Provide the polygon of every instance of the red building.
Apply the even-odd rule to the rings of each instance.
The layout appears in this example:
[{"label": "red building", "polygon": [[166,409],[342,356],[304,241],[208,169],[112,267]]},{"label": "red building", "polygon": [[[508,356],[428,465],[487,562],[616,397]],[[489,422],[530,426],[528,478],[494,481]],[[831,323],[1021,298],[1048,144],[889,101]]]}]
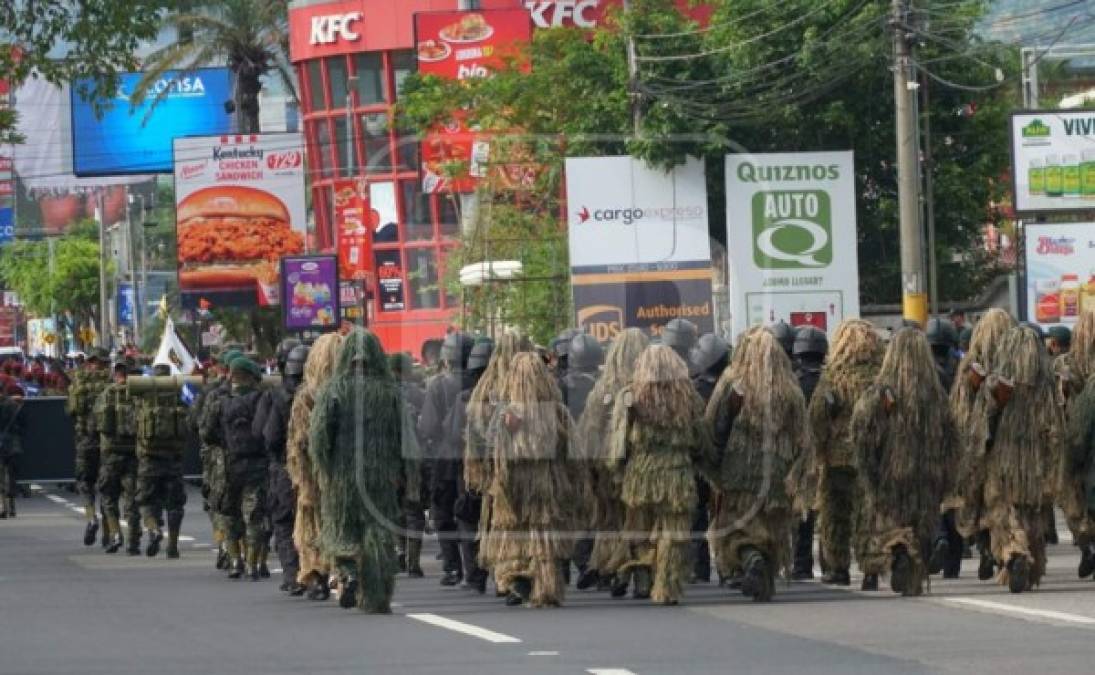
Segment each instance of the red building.
[{"label": "red building", "polygon": [[[456,10],[460,0],[359,0],[319,1],[299,0],[290,6],[290,53],[299,78],[303,128],[309,156],[312,197],[318,245],[327,251],[334,247],[333,186],[335,179],[358,177],[368,179],[372,208],[380,214],[381,225],[374,243],[374,266],[385,269],[385,293],[373,292],[370,326],[389,350],[408,350],[417,355],[424,340],[444,335],[459,308],[459,299],[445,289],[445,253],[455,245],[460,229],[456,207],[448,197],[423,193],[419,171],[419,147],[412,136],[401,135],[393,126],[393,109],[405,77],[415,70],[414,17],[416,12]],[[595,28],[609,6],[620,4],[620,0],[481,0],[471,3],[479,9],[527,8],[535,27],[570,26]],[[709,12],[692,10],[701,22]]]}]

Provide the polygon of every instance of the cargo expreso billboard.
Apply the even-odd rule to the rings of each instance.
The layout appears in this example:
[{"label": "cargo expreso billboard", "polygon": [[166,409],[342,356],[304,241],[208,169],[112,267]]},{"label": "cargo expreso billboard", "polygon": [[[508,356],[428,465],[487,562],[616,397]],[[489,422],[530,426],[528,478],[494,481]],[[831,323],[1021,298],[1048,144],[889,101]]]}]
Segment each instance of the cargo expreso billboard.
[{"label": "cargo expreso billboard", "polygon": [[859,316],[859,298],[853,153],[847,152],[730,155],[726,157],[727,242],[730,265],[730,287],[734,335],[749,327],[783,321],[792,325],[812,325],[830,332],[844,319]]},{"label": "cargo expreso billboard", "polygon": [[693,159],[667,173],[628,156],[566,159],[570,267],[573,294],[578,326],[604,342],[626,328],[637,327],[656,335],[672,318],[686,318],[697,325],[701,333],[714,331],[710,245],[706,188],[702,161]]},{"label": "cargo expreso billboard", "polygon": [[141,104],[134,106],[133,101],[137,85],[144,76],[143,72],[121,74],[118,91],[106,109],[97,114],[91,102],[83,98],[79,92],[91,83],[77,80],[71,90],[72,108],[73,169],[77,176],[103,176],[129,174],[168,173],[172,171],[172,142],[177,137],[224,134],[233,131],[233,118],[225,111],[224,104],[233,97],[230,74],[227,68],[207,68],[190,71],[166,71],[151,87]]}]

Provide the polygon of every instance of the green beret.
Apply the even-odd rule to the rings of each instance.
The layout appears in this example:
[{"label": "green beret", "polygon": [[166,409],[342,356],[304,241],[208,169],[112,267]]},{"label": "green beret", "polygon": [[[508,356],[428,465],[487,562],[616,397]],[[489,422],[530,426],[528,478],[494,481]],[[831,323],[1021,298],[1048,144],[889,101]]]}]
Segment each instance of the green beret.
[{"label": "green beret", "polygon": [[219,359],[220,363],[225,366],[229,366],[234,360],[243,356],[242,352],[235,350],[228,350],[219,355]]},{"label": "green beret", "polygon": [[1058,325],[1048,329],[1047,333],[1048,337],[1055,339],[1057,343],[1066,346],[1070,344],[1071,340],[1071,332],[1067,327]]},{"label": "green beret", "polygon": [[262,375],[261,369],[255,362],[248,358],[239,356],[230,361],[230,369],[232,373],[240,372],[244,372],[257,379],[261,379]]}]

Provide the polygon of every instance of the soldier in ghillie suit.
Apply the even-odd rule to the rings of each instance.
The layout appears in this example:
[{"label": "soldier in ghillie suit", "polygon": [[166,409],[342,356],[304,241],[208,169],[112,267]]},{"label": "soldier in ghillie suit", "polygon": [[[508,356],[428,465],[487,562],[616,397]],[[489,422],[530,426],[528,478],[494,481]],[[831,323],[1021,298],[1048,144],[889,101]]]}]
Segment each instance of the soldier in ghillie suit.
[{"label": "soldier in ghillie suit", "polygon": [[995,353],[996,371],[989,375],[979,392],[987,414],[979,419],[971,434],[982,451],[974,459],[974,474],[983,478],[985,507],[984,522],[990,531],[993,556],[1001,570],[1000,579],[1014,594],[1030,589],[1038,584],[1045,572],[1046,558],[1042,508],[1048,494],[1055,490],[1064,422],[1062,410],[1056,399],[1055,383],[1048,355],[1036,334],[1027,327],[1009,329]]},{"label": "soldier in ghillie suit", "polygon": [[[819,515],[822,555],[830,569],[821,580],[826,584],[850,585],[851,555],[854,547],[857,559],[861,559],[863,538],[862,526],[863,508],[854,448],[852,444],[850,422],[856,402],[877,376],[882,360],[882,344],[874,328],[864,320],[847,320],[837,328],[826,366],[808,407],[809,421],[814,443],[815,462],[821,473]],[[864,578],[864,590],[877,589],[877,576],[869,575]]]},{"label": "soldier in ghillie suit", "polygon": [[[1057,358],[1054,365],[1059,381],[1059,389],[1065,402],[1067,419],[1071,429],[1087,429],[1091,413],[1091,398],[1084,396],[1089,388],[1090,381],[1095,374],[1095,310],[1084,309],[1073,330],[1070,351]],[[1058,502],[1065,514],[1076,546],[1080,548],[1081,558],[1078,569],[1078,577],[1083,578],[1091,576],[1095,570],[1095,517],[1089,507],[1087,466],[1066,460],[1061,468]],[[1086,437],[1078,437],[1071,433],[1070,443],[1084,443]],[[1079,458],[1071,452],[1073,460]]]},{"label": "soldier in ghillie suit", "polygon": [[864,487],[869,539],[861,566],[865,574],[881,574],[889,570],[892,590],[903,595],[919,595],[927,572],[925,559],[938,518],[942,501],[949,492],[957,462],[957,448],[954,425],[947,399],[934,366],[931,350],[923,333],[912,327],[895,332],[875,382],[860,398],[855,407],[850,424],[860,478]]},{"label": "soldier in ghillie suit", "polygon": [[[478,559],[479,567],[489,570],[493,569],[493,562],[484,546],[491,523],[492,500],[490,490],[494,475],[494,461],[487,443],[491,422],[500,403],[504,381],[510,372],[513,360],[519,353],[531,351],[532,346],[528,339],[513,332],[507,332],[499,338],[493,350],[487,367],[472,390],[465,411],[467,419],[464,437],[464,484],[466,490],[481,497],[481,509],[478,527]],[[499,594],[509,592],[496,577],[495,581]]]},{"label": "soldier in ghillie suit", "polygon": [[774,594],[776,573],[788,565],[791,518],[791,499],[786,481],[800,452],[811,451],[804,396],[792,371],[792,363],[771,332],[757,327],[744,334],[707,407],[705,421],[711,431],[717,459],[709,472],[715,494],[715,506],[708,538],[722,577],[730,577],[739,568],[744,574],[740,591],[757,601],[770,601]]},{"label": "soldier in ghillie suit", "polygon": [[998,366],[994,357],[1005,334],[1015,326],[1014,320],[1003,310],[995,308],[988,311],[976,325],[971,336],[969,347],[960,363],[950,395],[950,404],[960,442],[958,474],[953,493],[944,502],[944,509],[958,509],[957,528],[964,537],[976,537],[981,559],[978,572],[979,579],[986,580],[995,574],[988,529],[980,523],[984,508],[984,477],[977,474],[975,469],[981,465],[977,460],[983,450],[977,445],[980,440],[972,432],[987,420],[986,399],[977,395],[984,380]]},{"label": "soldier in ghillie suit", "polygon": [[488,431],[487,446],[492,452],[494,470],[489,493],[492,499],[491,522],[486,538],[480,542],[485,558],[491,561],[500,588],[508,589],[507,605],[516,605],[526,601],[533,607],[560,606],[564,593],[562,562],[570,558],[573,541],[574,514],[581,506],[575,503],[574,477],[577,472],[570,459],[571,443],[578,443],[570,415],[562,401],[560,392],[542,359],[535,353],[522,353],[514,357],[501,389],[498,406]]},{"label": "soldier in ghillie suit", "polygon": [[299,571],[297,581],[307,587],[308,599],[323,600],[329,597],[328,578],[331,566],[319,547],[321,515],[320,497],[321,489],[308,449],[311,416],[319,390],[328,382],[336,366],[342,339],[338,333],[328,333],[318,338],[313,345],[305,362],[303,382],[295,394],[290,412],[286,450],[286,467],[296,492],[296,505],[292,539],[299,556]]},{"label": "soldier in ghillie suit", "polygon": [[704,461],[711,463],[711,442],[703,423],[704,403],[690,382],[687,364],[669,347],[658,345],[647,349],[637,361],[632,385],[621,392],[613,411],[610,461],[618,463],[623,476],[620,497],[625,507],[624,528],[629,540],[630,556],[617,573],[634,577],[634,598],[649,598],[658,604],[675,604],[679,601],[688,572],[688,547],[691,536],[692,513],[697,501],[694,464]]},{"label": "soldier in ghillie suit", "polygon": [[[69,388],[66,409],[73,421],[76,453],[75,464],[76,488],[83,498],[86,523],[83,541],[86,546],[94,545],[101,523],[96,511],[97,484],[100,465],[100,439],[93,408],[99,395],[110,383],[109,373],[103,368],[109,357],[104,349],[96,348],[90,354],[83,368],[77,371]],[[109,545],[104,531],[103,546]]]},{"label": "soldier in ghillie suit", "polygon": [[[113,367],[113,383],[104,389],[95,404],[102,460],[98,483],[105,519],[104,525],[109,542],[105,552],[114,554],[125,544],[130,555],[140,554],[141,521],[136,495],[138,468],[136,453],[136,400],[129,395],[126,378],[136,368],[131,359],[118,361]],[[124,509],[129,533],[123,537],[120,521]],[[121,503],[123,497],[125,501],[123,510]]]},{"label": "soldier in ghillie suit", "polygon": [[[157,555],[164,536],[162,529],[166,512],[168,533],[167,558],[179,558],[178,539],[183,518],[186,495],[183,479],[183,455],[188,427],[187,410],[182,406],[178,389],[171,385],[162,389],[155,388],[138,398],[137,413],[138,504],[148,536],[146,555],[153,558]],[[155,365],[153,373],[157,377],[170,375],[170,368],[165,365]]]},{"label": "soldier in ghillie suit", "polygon": [[320,549],[333,563],[339,573],[339,604],[345,608],[357,607],[369,613],[389,613],[397,569],[394,535],[398,532],[401,513],[398,492],[404,478],[404,457],[418,458],[416,435],[377,337],[363,329],[354,329],[344,339],[335,373],[319,393],[312,414],[308,449],[321,489]]}]

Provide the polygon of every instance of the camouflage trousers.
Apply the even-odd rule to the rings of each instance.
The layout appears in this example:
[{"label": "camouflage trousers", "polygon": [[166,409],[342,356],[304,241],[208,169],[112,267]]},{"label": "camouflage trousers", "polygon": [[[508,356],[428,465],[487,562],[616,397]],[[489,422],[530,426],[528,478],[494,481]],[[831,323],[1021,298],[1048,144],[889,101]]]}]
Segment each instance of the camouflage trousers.
[{"label": "camouflage trousers", "polygon": [[87,437],[77,437],[76,443],[75,466],[75,482],[78,493],[83,497],[85,506],[94,509],[96,502],[96,490],[101,459],[99,442],[97,438],[93,440]]},{"label": "camouflage trousers", "polygon": [[137,499],[141,516],[147,527],[151,529],[163,527],[164,522],[164,512],[182,512],[187,499],[183,479],[182,461],[180,457],[147,456],[138,453]]},{"label": "camouflage trousers", "polygon": [[862,506],[863,497],[856,470],[851,467],[826,467],[822,472],[819,490],[819,520],[820,542],[822,557],[832,570],[850,570],[853,551],[861,566],[865,551],[864,514]]},{"label": "camouflage trousers", "polygon": [[202,485],[201,492],[203,500],[203,508],[208,514],[212,528],[214,542],[218,544],[225,540],[226,517],[218,510],[217,506],[223,498],[225,487],[225,451],[222,447],[203,444],[200,449],[200,457],[202,465]]},{"label": "camouflage trousers", "polygon": [[923,513],[911,518],[902,518],[886,509],[866,503],[864,554],[859,563],[864,574],[882,575],[889,573],[895,550],[902,545],[912,561],[913,572],[906,595],[919,595],[922,591],[922,584],[927,574],[924,554],[929,551],[939,517],[938,509]]},{"label": "camouflage trousers", "polygon": [[[134,447],[121,448],[104,448],[97,486],[101,497],[101,503],[107,526],[113,528],[124,515],[130,532],[129,540],[140,536],[140,514],[137,497],[138,473],[138,463]],[[122,534],[113,531],[109,534]]]},{"label": "camouflage trousers", "polygon": [[750,492],[735,491],[715,494],[712,522],[708,532],[708,539],[718,572],[724,577],[729,577],[743,566],[743,553],[745,548],[754,548],[766,557],[775,571],[786,568],[790,560],[791,514],[790,506],[768,503],[758,503],[758,497]]},{"label": "camouflage trousers", "polygon": [[1095,540],[1095,521],[1088,507],[1085,479],[1082,475],[1063,479],[1059,494],[1059,503],[1066,517],[1068,526],[1073,536],[1076,546],[1085,546]]},{"label": "camouflage trousers", "polygon": [[269,480],[267,467],[242,470],[235,470],[229,465],[223,497],[218,505],[218,512],[224,516],[225,537],[229,540],[237,540],[245,538],[248,546],[257,549],[265,547],[268,541],[266,509]]}]

